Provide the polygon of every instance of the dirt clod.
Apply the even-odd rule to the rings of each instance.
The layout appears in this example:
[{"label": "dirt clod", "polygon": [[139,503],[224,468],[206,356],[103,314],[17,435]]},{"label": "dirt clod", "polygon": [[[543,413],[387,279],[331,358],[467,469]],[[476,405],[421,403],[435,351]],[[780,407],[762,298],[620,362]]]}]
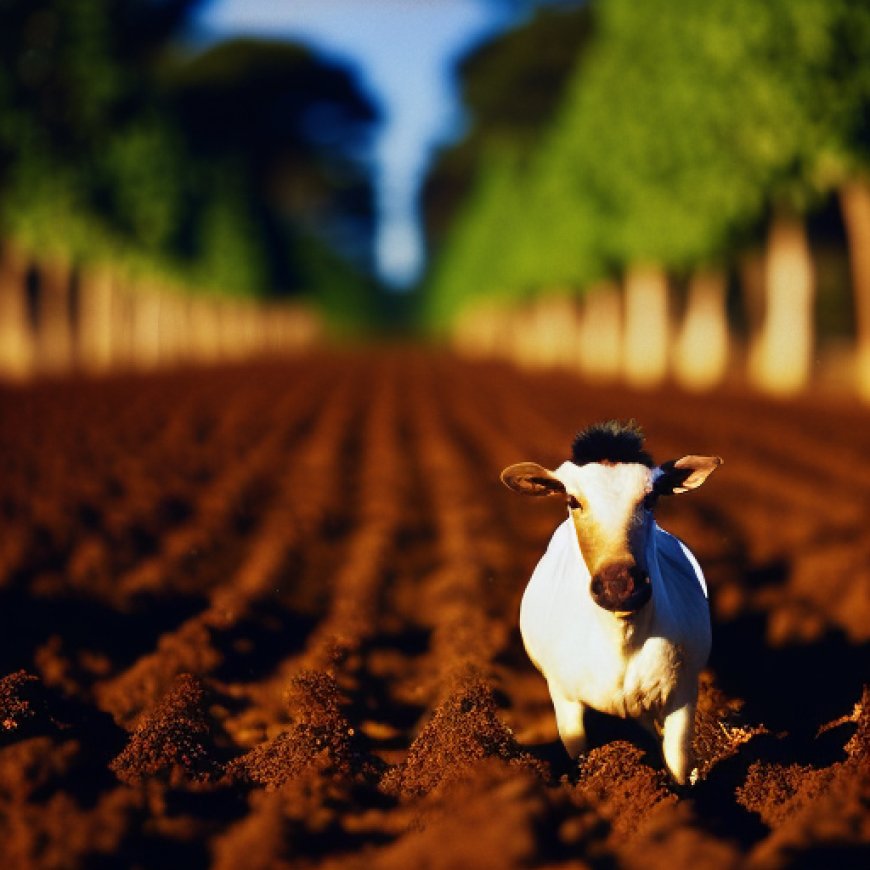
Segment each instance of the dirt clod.
[{"label": "dirt clod", "polygon": [[324,672],[308,671],[294,677],[290,691],[290,706],[295,720],[287,729],[268,742],[255,748],[231,765],[231,772],[272,789],[278,788],[289,780],[299,776],[307,768],[317,763],[320,769],[338,777],[350,778],[353,774],[352,727],[341,710],[341,695],[335,680]]},{"label": "dirt clod", "polygon": [[153,710],[145,714],[122,752],[111,762],[111,768],[123,783],[136,784],[147,778],[159,776],[174,785],[189,780],[203,780],[215,772],[216,763],[209,751],[211,730],[205,708],[206,690],[201,680],[186,674],[176,679],[169,691]]},{"label": "dirt clod", "polygon": [[418,797],[428,793],[440,784],[461,778],[469,765],[487,758],[497,758],[509,763],[531,765],[532,759],[521,750],[509,729],[499,719],[492,690],[481,679],[471,678],[458,685],[435,710],[433,716],[423,727],[411,746],[406,761],[384,777],[383,786],[386,791],[408,798]]}]

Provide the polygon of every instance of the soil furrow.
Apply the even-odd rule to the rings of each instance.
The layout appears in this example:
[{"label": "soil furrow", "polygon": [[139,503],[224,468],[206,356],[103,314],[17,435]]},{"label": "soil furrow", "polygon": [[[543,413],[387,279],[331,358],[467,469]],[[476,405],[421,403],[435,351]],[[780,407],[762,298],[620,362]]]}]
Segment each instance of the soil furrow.
[{"label": "soil furrow", "polygon": [[299,546],[323,522],[332,499],[338,498],[336,488],[328,486],[328,474],[351,413],[355,378],[347,377],[332,386],[331,392],[322,397],[317,419],[311,427],[305,443],[296,456],[274,458],[285,463],[276,476],[275,495],[261,521],[251,534],[246,553],[235,572],[209,592],[207,607],[171,633],[163,634],[155,652],[141,658],[130,670],[96,686],[96,695],[102,708],[111,712],[118,720],[129,722],[146,705],[153,702],[177,674],[185,671],[204,675],[222,663],[211,638],[212,632],[226,629],[243,617],[254,602],[272,590],[290,551]]},{"label": "soil furrow", "polygon": [[[870,693],[861,686],[870,670],[870,543],[865,520],[870,474],[864,466],[868,410],[814,399],[771,403],[733,391],[699,398],[666,387],[649,393],[585,384],[565,372],[525,372],[414,347],[314,354],[279,363],[0,389],[0,850],[15,867],[237,866],[388,870],[409,867],[709,867],[864,866],[870,837]],[[590,716],[590,751],[572,766],[558,743],[546,685],[524,653],[516,624],[523,586],[565,509],[556,499],[528,502],[507,491],[497,479],[503,466],[527,459],[553,466],[567,457],[576,428],[608,417],[639,419],[659,461],[690,452],[721,453],[727,463],[700,492],[660,503],[659,520],[691,545],[709,578],[715,641],[696,723],[703,778],[693,789],[678,790],[668,781],[656,742],[621,720]]]}]

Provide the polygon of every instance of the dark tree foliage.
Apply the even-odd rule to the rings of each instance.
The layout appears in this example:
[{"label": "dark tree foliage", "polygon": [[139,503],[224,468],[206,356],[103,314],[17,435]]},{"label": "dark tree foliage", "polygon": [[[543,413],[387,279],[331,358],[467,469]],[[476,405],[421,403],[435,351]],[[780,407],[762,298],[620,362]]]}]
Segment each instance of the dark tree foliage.
[{"label": "dark tree foliage", "polygon": [[424,191],[424,213],[429,246],[437,247],[463,201],[467,197],[490,148],[507,146],[524,158],[532,154],[560,106],[577,60],[591,36],[591,16],[586,6],[573,3],[545,5],[519,27],[477,48],[462,61],[458,71],[463,101],[469,115],[469,131],[461,141],[441,152],[427,180]]},{"label": "dark tree foliage", "polygon": [[6,160],[22,145],[19,135],[39,136],[42,144],[58,156],[80,157],[118,126],[147,110],[154,98],[148,69],[167,42],[200,0],[0,0],[0,97],[5,118],[0,134]]},{"label": "dark tree foliage", "polygon": [[[0,231],[34,250],[53,250],[75,261],[97,260],[156,274],[195,287],[239,294],[306,291],[315,297],[328,277],[320,264],[337,259],[351,265],[334,284],[359,294],[372,260],[373,198],[367,163],[368,136],[379,115],[348,71],[292,45],[247,40],[233,41],[192,56],[180,37],[197,0],[0,0]],[[312,245],[324,253],[310,257]]]},{"label": "dark tree foliage", "polygon": [[147,258],[170,256],[182,218],[185,195],[183,182],[190,159],[165,113],[155,82],[154,67],[169,41],[196,4],[189,0],[0,0],[0,211],[4,232],[22,237],[30,247],[54,249],[75,257],[106,257],[109,249],[139,252]]},{"label": "dark tree foliage", "polygon": [[296,225],[299,234],[316,236],[365,270],[370,269],[374,226],[373,196],[368,164],[368,148],[372,127],[379,117],[375,106],[360,91],[351,73],[337,65],[327,64],[298,45],[241,38],[223,43],[191,60],[175,63],[164,70],[163,78],[179,126],[184,130],[194,152],[227,168],[243,178],[267,240],[272,270],[282,287],[299,282],[301,277],[288,258],[287,229]]}]

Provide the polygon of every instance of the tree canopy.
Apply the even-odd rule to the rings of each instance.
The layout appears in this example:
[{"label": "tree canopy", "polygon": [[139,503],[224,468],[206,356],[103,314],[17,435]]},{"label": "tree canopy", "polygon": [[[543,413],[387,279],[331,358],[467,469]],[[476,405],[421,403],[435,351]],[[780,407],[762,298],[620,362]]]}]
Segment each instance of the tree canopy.
[{"label": "tree canopy", "polygon": [[[519,210],[524,215],[501,240],[506,267],[486,278],[466,265],[473,280],[465,280],[461,272],[436,263],[431,293],[459,300],[483,292],[512,293],[519,287],[541,290],[570,285],[580,289],[601,275],[644,262],[682,272],[727,259],[745,245],[774,209],[805,212],[852,173],[867,170],[870,93],[870,11],[865,5],[847,0],[714,0],[701,4],[683,0],[608,0],[592,5],[591,35],[570,71],[570,79],[557,108],[523,161],[515,166],[513,183],[501,185],[503,200],[481,211],[476,195],[468,199],[445,247],[444,263],[468,263],[474,256],[454,259],[450,248],[466,246],[458,229],[478,239],[487,235],[475,222]],[[518,151],[525,151],[523,135],[517,135]],[[479,169],[480,188],[488,170]],[[486,52],[476,62],[485,65]]]},{"label": "tree canopy", "polygon": [[584,44],[590,39],[590,18],[587,8],[571,5],[539,8],[523,27],[512,30],[473,51],[461,62],[457,73],[469,122],[468,133],[461,141],[445,149],[439,154],[425,186],[423,208],[429,245],[437,250],[447,228],[464,198],[471,193],[477,173],[484,173],[490,150],[509,151],[523,157],[533,154],[561,102],[573,68]]},{"label": "tree canopy", "polygon": [[37,251],[55,250],[76,261],[107,259],[168,276],[188,286],[239,294],[319,292],[324,272],[301,253],[308,238],[329,250],[364,284],[373,259],[373,196],[368,165],[368,142],[379,112],[349,71],[294,45],[256,40],[235,40],[195,53],[178,38],[196,0],[0,0],[0,224],[3,232]]}]

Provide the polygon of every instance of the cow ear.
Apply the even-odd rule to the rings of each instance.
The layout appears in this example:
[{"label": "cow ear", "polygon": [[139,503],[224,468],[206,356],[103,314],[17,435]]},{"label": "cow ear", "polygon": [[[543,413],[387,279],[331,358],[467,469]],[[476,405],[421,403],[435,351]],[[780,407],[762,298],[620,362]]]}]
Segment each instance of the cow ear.
[{"label": "cow ear", "polygon": [[523,462],[506,467],[501,473],[501,481],[512,490],[522,495],[543,496],[562,494],[566,492],[564,484],[550,471],[537,463]]},{"label": "cow ear", "polygon": [[707,456],[687,455],[677,460],[673,460],[662,464],[654,472],[654,478],[653,491],[659,495],[669,495],[683,493],[700,487],[714,470],[724,462],[719,456]]}]

